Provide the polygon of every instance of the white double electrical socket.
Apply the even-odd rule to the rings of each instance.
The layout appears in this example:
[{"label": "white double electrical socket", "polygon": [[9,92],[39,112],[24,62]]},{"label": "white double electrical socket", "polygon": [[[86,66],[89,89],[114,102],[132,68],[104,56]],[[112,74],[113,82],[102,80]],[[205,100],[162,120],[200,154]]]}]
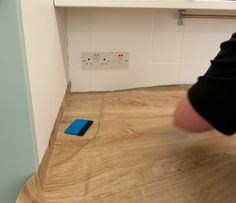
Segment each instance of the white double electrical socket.
[{"label": "white double electrical socket", "polygon": [[82,52],[81,55],[81,65],[83,70],[103,70],[122,69],[128,69],[129,63],[129,53],[127,52]]}]

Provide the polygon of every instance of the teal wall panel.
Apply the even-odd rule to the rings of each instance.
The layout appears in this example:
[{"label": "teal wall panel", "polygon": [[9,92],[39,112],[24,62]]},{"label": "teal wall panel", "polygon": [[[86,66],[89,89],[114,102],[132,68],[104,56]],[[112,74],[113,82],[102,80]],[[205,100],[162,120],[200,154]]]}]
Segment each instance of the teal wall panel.
[{"label": "teal wall panel", "polygon": [[36,170],[38,165],[37,160],[34,131],[32,117],[32,110],[28,82],[27,65],[25,59],[25,54],[22,30],[22,24],[20,16],[19,1],[17,0],[0,0],[0,203],[10,203],[15,201],[20,190],[27,180]]}]

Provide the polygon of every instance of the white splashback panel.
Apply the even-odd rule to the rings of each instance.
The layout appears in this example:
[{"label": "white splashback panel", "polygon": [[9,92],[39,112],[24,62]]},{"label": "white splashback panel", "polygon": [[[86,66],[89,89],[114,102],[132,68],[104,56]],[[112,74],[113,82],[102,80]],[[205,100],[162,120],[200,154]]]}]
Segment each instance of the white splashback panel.
[{"label": "white splashback panel", "polygon": [[[230,38],[231,34],[235,31],[236,23],[236,19],[185,19],[185,26],[177,26],[177,10],[161,9],[117,9],[69,8],[67,12],[68,42],[70,74],[70,78],[72,82],[72,91],[98,91],[111,90],[158,85],[194,83],[199,75],[203,74],[208,68],[210,64],[210,60],[214,58],[219,50],[219,46],[221,42]],[[118,50],[126,52],[129,52],[129,69],[125,70],[82,70],[80,56],[82,52],[114,52]]]}]

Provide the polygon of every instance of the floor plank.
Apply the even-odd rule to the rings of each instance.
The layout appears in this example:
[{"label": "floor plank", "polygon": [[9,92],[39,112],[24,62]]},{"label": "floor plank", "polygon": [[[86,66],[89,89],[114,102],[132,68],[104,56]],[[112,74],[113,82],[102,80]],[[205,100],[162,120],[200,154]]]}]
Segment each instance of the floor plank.
[{"label": "floor plank", "polygon": [[[236,180],[236,137],[226,137],[215,131],[199,134],[190,134],[177,129],[172,124],[172,117],[176,103],[181,96],[185,94],[187,88],[183,86],[168,86],[164,87],[143,88],[124,91],[92,93],[72,93],[69,97],[67,106],[54,144],[52,150],[49,166],[46,170],[47,176],[43,182],[36,173],[22,190],[18,199],[18,203],[36,202],[61,203],[124,203],[149,203],[166,202],[175,203],[236,202],[235,184]],[[89,118],[95,121],[84,137],[66,136],[63,131],[74,118]]]}]

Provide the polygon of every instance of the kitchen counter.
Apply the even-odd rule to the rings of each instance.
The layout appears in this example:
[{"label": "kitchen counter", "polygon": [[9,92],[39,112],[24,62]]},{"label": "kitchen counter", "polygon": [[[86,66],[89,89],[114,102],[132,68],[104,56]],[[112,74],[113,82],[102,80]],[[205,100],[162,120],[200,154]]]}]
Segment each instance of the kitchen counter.
[{"label": "kitchen counter", "polygon": [[236,1],[228,0],[194,0],[118,0],[65,0],[54,0],[54,3],[55,7],[81,7],[114,8],[160,8],[181,9],[202,9],[223,10],[236,10]]}]

